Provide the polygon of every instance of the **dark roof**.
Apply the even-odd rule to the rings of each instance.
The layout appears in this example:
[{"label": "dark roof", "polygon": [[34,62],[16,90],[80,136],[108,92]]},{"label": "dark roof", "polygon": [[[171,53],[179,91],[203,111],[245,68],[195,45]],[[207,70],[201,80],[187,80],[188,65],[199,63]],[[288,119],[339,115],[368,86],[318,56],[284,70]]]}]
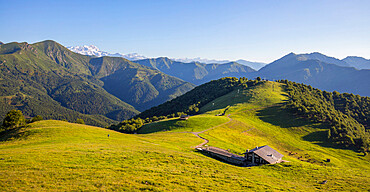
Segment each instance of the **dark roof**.
[{"label": "dark roof", "polygon": [[217,154],[227,157],[236,159],[242,161],[244,160],[244,157],[236,155],[227,151],[227,150],[222,149],[215,147],[206,147],[208,148],[204,148],[203,150],[211,152]]},{"label": "dark roof", "polygon": [[266,161],[270,163],[270,164],[279,162],[283,156],[282,154],[281,154],[277,151],[266,145],[265,146],[257,147],[249,151],[249,153],[254,153],[261,157],[262,158]]}]

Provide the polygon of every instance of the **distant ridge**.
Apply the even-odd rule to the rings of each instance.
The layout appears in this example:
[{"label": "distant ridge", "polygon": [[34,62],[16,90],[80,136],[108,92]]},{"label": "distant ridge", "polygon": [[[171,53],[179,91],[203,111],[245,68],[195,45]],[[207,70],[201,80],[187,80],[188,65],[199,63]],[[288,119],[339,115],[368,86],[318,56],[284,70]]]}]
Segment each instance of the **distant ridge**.
[{"label": "distant ridge", "polygon": [[231,62],[223,64],[206,64],[195,62],[189,63],[185,63],[172,60],[166,57],[159,57],[161,58],[138,60],[134,62],[138,63],[162,71],[162,72],[179,78],[185,81],[198,85],[217,79],[224,77],[248,77],[256,71],[250,67],[234,62]]},{"label": "distant ridge", "polygon": [[370,60],[366,59],[362,57],[353,56],[349,56],[343,59],[343,61],[344,61],[350,65],[358,69],[370,69]]},{"label": "distant ridge", "polygon": [[83,55],[87,55],[99,57],[105,56],[116,57],[122,57],[131,61],[141,59],[146,59],[146,57],[138,54],[136,53],[124,54],[118,53],[114,53],[114,54],[103,51],[102,51],[97,47],[93,45],[88,45],[90,46],[84,45],[82,46],[68,46],[67,48],[72,51]]},{"label": "distant ridge", "polygon": [[304,60],[317,60],[330,64],[334,64],[340,66],[346,67],[350,67],[350,65],[344,61],[336,58],[327,56],[318,52],[312,52],[314,53],[304,54],[298,54],[299,59]]},{"label": "distant ridge", "polygon": [[368,84],[370,81],[370,70],[359,70],[352,67],[341,66],[346,62],[318,53],[306,54],[299,54],[291,53],[267,65],[258,71],[257,75],[263,78],[267,78],[272,80],[287,79],[291,81],[307,84],[320,89],[328,91],[336,91],[357,94],[364,96],[370,96],[370,90]]},{"label": "distant ridge", "polygon": [[[67,48],[72,51],[83,55],[87,55],[99,57],[105,56],[116,57],[122,57],[131,61],[146,59],[148,59],[147,57],[134,53],[127,54],[115,53],[113,54],[105,51],[101,51],[97,46],[91,45],[85,45],[81,46],[68,46]],[[223,60],[207,59],[198,57],[196,58],[171,58],[171,60],[180,62],[185,63],[191,63],[195,62],[205,64],[223,64],[233,62],[237,62],[237,63],[245,65],[252,68],[256,70],[258,70],[263,67],[266,63],[256,62],[252,62],[241,59],[236,61],[227,60]]]}]

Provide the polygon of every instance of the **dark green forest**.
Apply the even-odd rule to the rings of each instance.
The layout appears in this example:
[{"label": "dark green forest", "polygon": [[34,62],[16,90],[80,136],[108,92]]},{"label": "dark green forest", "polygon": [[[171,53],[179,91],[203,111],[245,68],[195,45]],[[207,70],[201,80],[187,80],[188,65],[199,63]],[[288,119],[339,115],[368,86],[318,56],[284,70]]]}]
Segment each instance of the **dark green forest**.
[{"label": "dark green forest", "polygon": [[290,99],[285,106],[290,111],[299,116],[318,122],[322,122],[328,124],[328,138],[334,142],[347,147],[355,147],[364,151],[368,151],[370,146],[369,119],[370,121],[370,98],[352,94],[344,93],[341,94],[335,91],[333,92],[328,92],[313,88],[310,86],[285,80],[278,81],[286,84],[286,91],[289,95]]}]

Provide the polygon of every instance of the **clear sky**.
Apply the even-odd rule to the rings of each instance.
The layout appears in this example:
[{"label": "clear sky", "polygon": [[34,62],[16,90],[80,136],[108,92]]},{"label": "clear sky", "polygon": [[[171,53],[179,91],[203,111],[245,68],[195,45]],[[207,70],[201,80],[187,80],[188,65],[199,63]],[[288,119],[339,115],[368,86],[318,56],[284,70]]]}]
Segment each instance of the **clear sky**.
[{"label": "clear sky", "polygon": [[243,0],[239,1],[229,0],[160,0],[104,1],[88,0],[84,1],[72,0],[49,1],[29,0],[0,0],[0,41],[6,43],[15,41],[32,43],[49,39],[54,40],[66,46],[89,45],[96,45],[102,50],[114,53],[130,53],[135,52],[150,57],[165,56],[179,58],[187,58],[199,57],[211,59],[227,59],[231,60],[244,59],[252,61],[271,62],[291,52],[300,53],[318,52],[341,59],[350,55],[360,56],[370,59],[370,0],[293,0],[289,1],[275,0]]}]

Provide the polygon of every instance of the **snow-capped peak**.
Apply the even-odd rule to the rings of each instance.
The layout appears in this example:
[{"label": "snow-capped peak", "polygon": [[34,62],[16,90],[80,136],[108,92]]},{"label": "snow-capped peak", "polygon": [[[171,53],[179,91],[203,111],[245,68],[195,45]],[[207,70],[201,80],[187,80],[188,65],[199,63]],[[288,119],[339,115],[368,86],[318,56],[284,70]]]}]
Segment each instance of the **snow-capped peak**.
[{"label": "snow-capped peak", "polygon": [[67,48],[72,51],[80,54],[94,56],[100,57],[104,56],[117,57],[122,57],[129,60],[135,60],[146,59],[147,57],[140,55],[136,53],[125,54],[117,53],[114,54],[103,51],[100,50],[97,46],[93,45],[84,45],[82,46],[68,46]]}]

